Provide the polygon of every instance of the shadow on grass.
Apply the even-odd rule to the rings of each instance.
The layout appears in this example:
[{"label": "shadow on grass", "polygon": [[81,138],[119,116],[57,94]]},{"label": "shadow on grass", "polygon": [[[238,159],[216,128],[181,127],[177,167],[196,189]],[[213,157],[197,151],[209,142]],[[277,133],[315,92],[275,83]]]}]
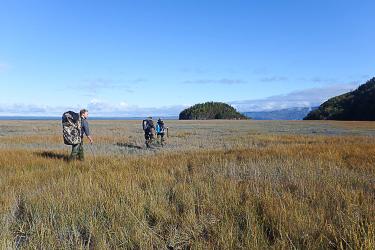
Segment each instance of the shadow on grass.
[{"label": "shadow on grass", "polygon": [[143,147],[136,145],[128,143],[121,143],[119,142],[115,144],[118,145],[116,146],[129,148],[136,149],[143,149]]},{"label": "shadow on grass", "polygon": [[60,160],[69,161],[69,156],[64,154],[52,152],[53,151],[42,151],[44,152],[39,152],[35,153],[36,155],[40,157],[52,159],[56,159]]}]

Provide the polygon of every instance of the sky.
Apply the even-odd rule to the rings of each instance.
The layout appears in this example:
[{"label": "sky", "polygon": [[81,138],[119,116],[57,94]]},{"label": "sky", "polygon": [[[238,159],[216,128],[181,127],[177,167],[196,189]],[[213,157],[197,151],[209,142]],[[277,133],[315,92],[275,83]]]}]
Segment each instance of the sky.
[{"label": "sky", "polygon": [[57,0],[53,1],[27,0],[0,0],[0,115],[39,115],[60,116],[64,111],[88,108],[92,116],[116,116],[177,115],[184,107],[208,101],[228,102],[240,111],[258,111],[294,107],[317,106],[331,97],[354,89],[374,76],[375,38],[375,1],[316,0],[312,1],[290,0],[279,1],[201,0],[178,1],[174,0],[101,1]]}]

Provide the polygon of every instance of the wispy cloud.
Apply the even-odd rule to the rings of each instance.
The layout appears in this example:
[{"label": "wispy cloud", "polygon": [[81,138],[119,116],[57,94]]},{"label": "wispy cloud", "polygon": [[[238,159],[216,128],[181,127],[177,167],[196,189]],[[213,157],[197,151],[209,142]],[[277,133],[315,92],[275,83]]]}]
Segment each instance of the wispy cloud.
[{"label": "wispy cloud", "polygon": [[140,117],[147,116],[175,116],[179,114],[183,109],[187,107],[186,105],[175,105],[159,107],[143,107],[136,105],[129,105],[127,102],[123,101],[119,103],[114,104],[104,101],[96,99],[93,99],[87,106],[88,109],[91,110],[91,113],[96,116],[120,116],[127,117],[142,116]]},{"label": "wispy cloud", "polygon": [[238,69],[232,68],[233,67],[217,68],[212,68],[204,66],[204,67],[199,66],[193,67],[195,66],[191,67],[184,67],[179,69],[180,72],[185,74],[194,75],[198,75],[217,74],[234,74],[238,72]]},{"label": "wispy cloud", "polygon": [[185,73],[194,74],[205,74],[209,72],[209,70],[198,67],[185,67],[181,69],[181,72]]},{"label": "wispy cloud", "polygon": [[270,76],[268,77],[264,77],[259,80],[262,82],[274,82],[285,81],[289,79],[288,77],[284,76]]},{"label": "wispy cloud", "polygon": [[330,98],[347,92],[353,90],[357,88],[359,84],[358,82],[349,82],[351,83],[336,85],[332,85],[324,87],[311,88],[297,91],[294,91],[287,94],[271,96],[266,98],[253,100],[234,101],[229,103],[241,111],[263,111],[272,110],[295,107],[311,107],[319,105]]},{"label": "wispy cloud", "polygon": [[77,105],[65,106],[56,106],[40,105],[32,104],[16,103],[14,104],[0,104],[0,115],[5,116],[60,116],[64,111],[71,110],[77,110],[77,111],[81,108]]},{"label": "wispy cloud", "polygon": [[253,74],[258,75],[265,75],[269,73],[269,69],[268,68],[263,66],[264,67],[258,67],[252,70]]},{"label": "wispy cloud", "polygon": [[310,80],[311,82],[318,83],[331,83],[331,84],[338,81],[336,78],[329,78],[314,76],[316,77],[312,77]]},{"label": "wispy cloud", "polygon": [[115,90],[127,92],[132,93],[133,91],[129,84],[137,84],[145,81],[144,79],[140,78],[128,81],[120,81],[108,78],[107,78],[97,77],[99,78],[85,79],[81,85],[81,88],[89,92],[90,94],[97,93],[104,90],[115,89]]},{"label": "wispy cloud", "polygon": [[136,78],[131,80],[125,81],[132,84],[137,84],[144,83],[148,81],[146,78],[138,77],[140,78]]},{"label": "wispy cloud", "polygon": [[77,112],[82,108],[87,108],[90,112],[90,116],[119,117],[134,117],[157,116],[163,117],[168,116],[177,116],[183,109],[187,107],[186,105],[175,105],[159,107],[143,107],[136,105],[130,105],[124,101],[117,103],[112,103],[97,99],[93,99],[85,105],[58,106],[18,104],[0,104],[0,116],[54,116],[58,117],[62,115],[63,112],[70,110]]},{"label": "wispy cloud", "polygon": [[372,77],[368,74],[363,74],[365,75],[361,75],[361,79],[366,79],[367,80],[371,78]]},{"label": "wispy cloud", "polygon": [[205,79],[187,80],[182,82],[185,84],[220,84],[227,85],[242,84],[247,83],[247,81],[242,79],[237,79],[224,78],[220,79]]}]

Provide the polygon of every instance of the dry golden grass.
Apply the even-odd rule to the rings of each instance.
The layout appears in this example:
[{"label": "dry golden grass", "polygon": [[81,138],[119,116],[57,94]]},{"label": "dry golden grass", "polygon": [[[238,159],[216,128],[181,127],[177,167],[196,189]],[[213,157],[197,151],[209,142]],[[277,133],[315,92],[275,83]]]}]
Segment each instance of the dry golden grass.
[{"label": "dry golden grass", "polygon": [[[339,123],[227,121],[213,122],[169,122],[171,135],[165,148],[153,150],[137,149],[124,149],[116,144],[144,146],[138,122],[96,121],[89,124],[96,135],[95,157],[86,149],[86,162],[66,162],[67,148],[61,146],[60,129],[55,122],[44,122],[41,135],[36,135],[37,130],[28,130],[36,124],[28,122],[18,122],[16,130],[5,132],[10,124],[6,122],[0,122],[0,195],[0,248],[28,248],[49,249],[54,248],[111,249],[115,248],[136,249],[265,249],[269,248],[326,249],[375,249],[375,150],[374,123],[361,123],[343,130],[347,126]],[[324,131],[328,131],[332,136],[324,135]]]}]

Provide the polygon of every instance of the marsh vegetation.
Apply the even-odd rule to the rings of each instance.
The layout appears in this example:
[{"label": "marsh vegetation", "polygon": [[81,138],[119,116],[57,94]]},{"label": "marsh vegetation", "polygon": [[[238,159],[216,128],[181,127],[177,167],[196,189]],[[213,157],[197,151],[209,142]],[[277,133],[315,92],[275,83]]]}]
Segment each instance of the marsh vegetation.
[{"label": "marsh vegetation", "polygon": [[156,146],[150,150],[144,147],[141,127],[139,121],[90,121],[95,140],[92,150],[86,145],[86,162],[66,162],[70,148],[62,144],[61,127],[59,121],[0,121],[0,248],[23,248],[114,249],[263,249],[268,248],[375,249],[375,122],[324,122],[302,121],[295,122],[263,121],[167,121],[170,131],[166,146],[162,148]]}]

